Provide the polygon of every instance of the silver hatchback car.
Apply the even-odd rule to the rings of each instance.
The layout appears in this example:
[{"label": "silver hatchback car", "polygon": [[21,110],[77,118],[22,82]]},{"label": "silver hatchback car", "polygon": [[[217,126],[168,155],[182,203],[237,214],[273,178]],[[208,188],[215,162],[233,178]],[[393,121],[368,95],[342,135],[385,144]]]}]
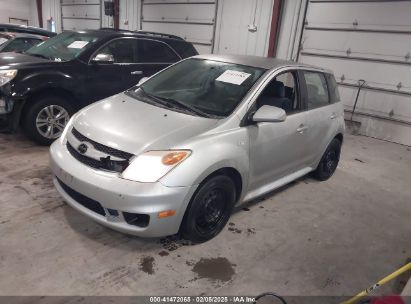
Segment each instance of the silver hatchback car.
[{"label": "silver hatchback car", "polygon": [[343,111],[334,77],[330,71],[296,63],[261,57],[201,55],[187,59],[167,68],[127,91],[88,106],[73,116],[61,136],[50,148],[50,160],[55,186],[68,204],[99,223],[119,231],[145,237],[156,237],[182,233],[185,238],[199,242],[209,240],[221,231],[230,217],[233,207],[267,193],[311,172],[320,180],[327,180],[334,172],[338,164],[344,131]]}]

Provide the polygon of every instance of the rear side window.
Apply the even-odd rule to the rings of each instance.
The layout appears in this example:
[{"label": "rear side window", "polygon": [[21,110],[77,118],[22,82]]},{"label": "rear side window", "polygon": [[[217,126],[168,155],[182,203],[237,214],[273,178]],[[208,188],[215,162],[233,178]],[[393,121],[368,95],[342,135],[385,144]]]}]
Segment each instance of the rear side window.
[{"label": "rear side window", "polygon": [[2,50],[5,52],[22,52],[27,50],[39,42],[41,41],[36,39],[37,43],[33,43],[33,39],[19,38],[17,38],[14,40]]},{"label": "rear side window", "polygon": [[180,59],[173,50],[164,43],[159,42],[151,40],[146,40],[142,39],[138,41],[139,47],[139,53],[138,51],[139,57],[139,62],[158,63],[171,63],[179,61]]},{"label": "rear side window", "polygon": [[328,90],[327,83],[325,77],[322,73],[305,71],[304,70],[303,75],[307,90],[307,109],[313,109],[327,105],[330,103]]},{"label": "rear side window", "polygon": [[332,74],[326,74],[328,85],[330,97],[330,101],[331,103],[335,103],[340,101],[340,97],[337,84],[335,78]]}]

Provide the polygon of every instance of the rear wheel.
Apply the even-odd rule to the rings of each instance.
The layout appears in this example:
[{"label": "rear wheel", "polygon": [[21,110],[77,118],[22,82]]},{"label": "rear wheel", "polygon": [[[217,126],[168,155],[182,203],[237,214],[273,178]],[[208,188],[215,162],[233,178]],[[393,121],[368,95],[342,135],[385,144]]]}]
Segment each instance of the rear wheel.
[{"label": "rear wheel", "polygon": [[182,225],[182,233],[184,238],[197,242],[204,242],[216,236],[224,227],[230,218],[231,212],[235,202],[236,194],[234,182],[228,176],[214,176],[201,185],[192,199],[189,209],[186,212]]},{"label": "rear wheel", "polygon": [[329,145],[323,155],[317,169],[313,172],[313,176],[317,179],[321,181],[327,180],[332,176],[336,169],[338,165],[340,157],[341,145],[341,141],[335,138],[334,138]]},{"label": "rear wheel", "polygon": [[32,103],[26,111],[23,120],[23,126],[26,134],[33,140],[42,145],[49,145],[60,136],[74,111],[73,107],[65,100],[56,96],[48,96],[32,102]]}]

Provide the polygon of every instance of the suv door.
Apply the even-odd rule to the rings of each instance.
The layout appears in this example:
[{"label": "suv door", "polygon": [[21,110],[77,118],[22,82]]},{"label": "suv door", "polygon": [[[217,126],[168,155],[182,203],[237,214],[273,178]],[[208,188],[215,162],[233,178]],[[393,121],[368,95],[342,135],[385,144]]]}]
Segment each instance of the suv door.
[{"label": "suv door", "polygon": [[301,71],[301,75],[303,91],[306,96],[307,104],[307,142],[306,149],[310,161],[314,167],[318,161],[335,134],[337,133],[338,127],[338,118],[340,113],[339,104],[330,98],[330,90],[324,73],[316,71]]},{"label": "suv door", "polygon": [[277,180],[301,170],[307,166],[305,154],[306,130],[306,115],[303,102],[301,98],[299,80],[297,71],[288,70],[279,74],[269,81],[257,99],[253,109],[255,110],[264,105],[276,106],[284,109],[287,114],[285,121],[269,123],[265,122],[258,123],[254,123],[248,126],[250,146],[250,164],[249,191],[265,192],[265,190],[270,190]]},{"label": "suv door", "polygon": [[[91,56],[88,68],[88,79],[87,86],[89,89],[91,101],[99,100],[121,92],[131,87],[130,83],[132,83],[131,79],[129,65],[133,64],[137,53],[137,46],[136,39],[132,38],[116,38],[107,43]],[[115,61],[111,63],[107,62],[94,62],[93,59],[100,54],[110,55]]]}]

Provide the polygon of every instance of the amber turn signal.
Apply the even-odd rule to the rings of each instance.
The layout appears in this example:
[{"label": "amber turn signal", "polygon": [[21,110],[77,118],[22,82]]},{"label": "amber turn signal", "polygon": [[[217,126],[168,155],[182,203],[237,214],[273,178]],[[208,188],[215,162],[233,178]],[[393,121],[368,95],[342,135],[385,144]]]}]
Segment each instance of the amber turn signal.
[{"label": "amber turn signal", "polygon": [[167,211],[163,211],[159,213],[158,214],[158,218],[164,218],[172,216],[176,214],[176,210],[165,210]]},{"label": "amber turn signal", "polygon": [[188,154],[188,152],[186,151],[175,151],[177,152],[172,152],[167,154],[162,157],[162,163],[165,165],[173,165],[178,163],[184,159]]}]

